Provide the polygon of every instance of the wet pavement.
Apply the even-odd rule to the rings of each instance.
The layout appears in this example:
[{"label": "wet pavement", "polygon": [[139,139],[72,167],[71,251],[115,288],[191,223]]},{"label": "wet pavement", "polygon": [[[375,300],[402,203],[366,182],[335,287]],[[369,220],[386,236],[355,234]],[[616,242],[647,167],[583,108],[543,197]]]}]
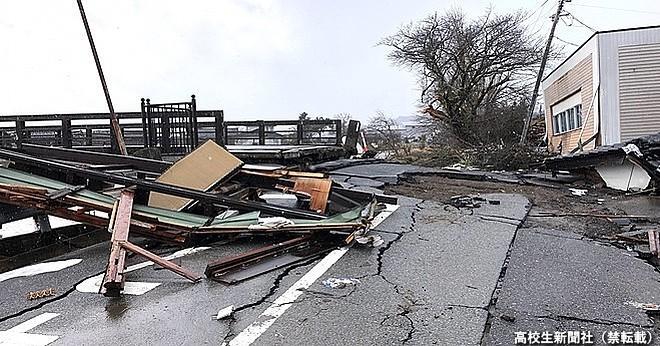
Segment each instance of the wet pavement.
[{"label": "wet pavement", "polygon": [[[11,340],[20,345],[120,344],[197,345],[201,344],[260,345],[325,345],[329,344],[444,345],[512,344],[516,331],[551,331],[579,328],[592,330],[595,334],[607,328],[652,331],[652,321],[628,302],[657,302],[660,298],[660,275],[649,265],[626,251],[582,238],[548,226],[530,225],[525,220],[531,206],[527,198],[518,194],[481,194],[487,200],[478,208],[457,208],[436,202],[399,196],[400,207],[373,230],[386,242],[377,248],[359,246],[331,252],[326,258],[308,261],[230,286],[207,280],[193,284],[169,272],[150,265],[131,267],[144,261],[136,257],[130,258],[127,279],[135,289],[144,294],[107,298],[94,292],[107,261],[108,244],[98,244],[48,261],[82,260],[58,271],[0,280],[0,340]],[[203,272],[207,261],[267,244],[267,240],[254,239],[250,241],[220,242],[179,255],[175,262],[194,271]],[[341,173],[358,173],[361,178],[339,179],[352,188],[374,190],[403,172],[416,169],[406,165],[370,167],[366,165],[344,169]],[[57,296],[28,301],[26,293],[53,287]],[[230,305],[235,307],[233,317],[222,320],[213,319],[219,310]],[[332,288],[322,282],[331,279],[349,279],[342,287]],[[177,249],[160,249],[162,255],[175,253]],[[369,174],[381,179],[368,179]]]}]

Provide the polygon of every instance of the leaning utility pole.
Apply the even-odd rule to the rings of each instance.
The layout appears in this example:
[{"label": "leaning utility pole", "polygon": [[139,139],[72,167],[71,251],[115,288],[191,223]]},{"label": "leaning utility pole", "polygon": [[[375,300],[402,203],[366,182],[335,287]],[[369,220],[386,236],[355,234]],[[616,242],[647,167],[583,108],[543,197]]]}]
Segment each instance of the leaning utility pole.
[{"label": "leaning utility pole", "polygon": [[550,32],[542,59],[538,75],[535,84],[534,90],[532,95],[531,102],[529,109],[529,113],[525,121],[520,141],[523,145],[526,141],[534,110],[536,101],[538,94],[541,81],[543,76],[543,72],[548,58],[556,26],[559,20],[564,4],[566,0],[559,0],[557,11],[553,19],[553,23]]},{"label": "leaning utility pole", "polygon": [[110,114],[111,131],[112,131],[119,152],[123,155],[128,155],[123,137],[116,114],[115,113],[108,89],[101,66],[100,61],[95,46],[92,35],[84,10],[83,5],[81,0],[77,0],[78,5],[83,22],[89,42],[95,62],[105,96]]}]

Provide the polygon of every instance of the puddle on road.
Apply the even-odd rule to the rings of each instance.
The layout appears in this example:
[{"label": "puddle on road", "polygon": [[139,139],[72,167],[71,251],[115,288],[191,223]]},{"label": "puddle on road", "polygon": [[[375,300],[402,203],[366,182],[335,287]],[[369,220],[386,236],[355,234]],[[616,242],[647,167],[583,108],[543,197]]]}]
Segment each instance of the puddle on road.
[{"label": "puddle on road", "polygon": [[115,298],[108,300],[106,305],[105,310],[107,314],[107,318],[113,320],[117,320],[123,317],[124,313],[130,308],[126,300],[122,297],[118,297],[120,298]]}]

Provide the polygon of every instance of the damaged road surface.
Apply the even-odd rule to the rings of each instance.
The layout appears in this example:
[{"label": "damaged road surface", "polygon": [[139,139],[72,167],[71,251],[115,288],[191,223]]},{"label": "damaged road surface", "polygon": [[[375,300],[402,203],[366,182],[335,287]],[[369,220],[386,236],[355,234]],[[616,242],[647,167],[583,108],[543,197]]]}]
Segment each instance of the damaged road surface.
[{"label": "damaged road surface", "polygon": [[[196,345],[205,343],[239,345],[412,344],[480,344],[489,319],[489,310],[496,288],[500,286],[514,236],[529,211],[529,201],[518,194],[487,194],[480,196],[481,204],[479,208],[465,208],[429,201],[399,197],[397,206],[389,207],[374,219],[369,234],[374,238],[370,245],[355,244],[352,248],[341,248],[229,285],[206,278],[197,283],[190,282],[135,255],[126,255],[126,281],[121,297],[108,298],[98,294],[108,258],[108,243],[103,243],[51,259],[46,268],[25,268],[20,272],[7,272],[0,284],[4,304],[0,308],[0,338],[21,345],[61,345],[94,343],[103,345],[122,344]],[[159,256],[191,271],[202,273],[209,263],[221,258],[241,254],[273,244],[274,238],[256,236],[249,241],[228,238],[185,248],[161,246],[151,247],[149,242],[138,244]],[[26,300],[26,293],[51,288],[56,292],[53,296],[32,300]]]}]

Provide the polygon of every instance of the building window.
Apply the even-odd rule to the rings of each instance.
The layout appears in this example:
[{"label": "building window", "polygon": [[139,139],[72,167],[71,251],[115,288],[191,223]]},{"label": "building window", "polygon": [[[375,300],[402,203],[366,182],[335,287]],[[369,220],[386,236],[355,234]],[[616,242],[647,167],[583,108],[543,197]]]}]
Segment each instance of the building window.
[{"label": "building window", "polygon": [[569,107],[562,110],[556,113],[553,108],[552,120],[553,134],[559,134],[583,127],[582,126],[582,104],[574,104]]}]

